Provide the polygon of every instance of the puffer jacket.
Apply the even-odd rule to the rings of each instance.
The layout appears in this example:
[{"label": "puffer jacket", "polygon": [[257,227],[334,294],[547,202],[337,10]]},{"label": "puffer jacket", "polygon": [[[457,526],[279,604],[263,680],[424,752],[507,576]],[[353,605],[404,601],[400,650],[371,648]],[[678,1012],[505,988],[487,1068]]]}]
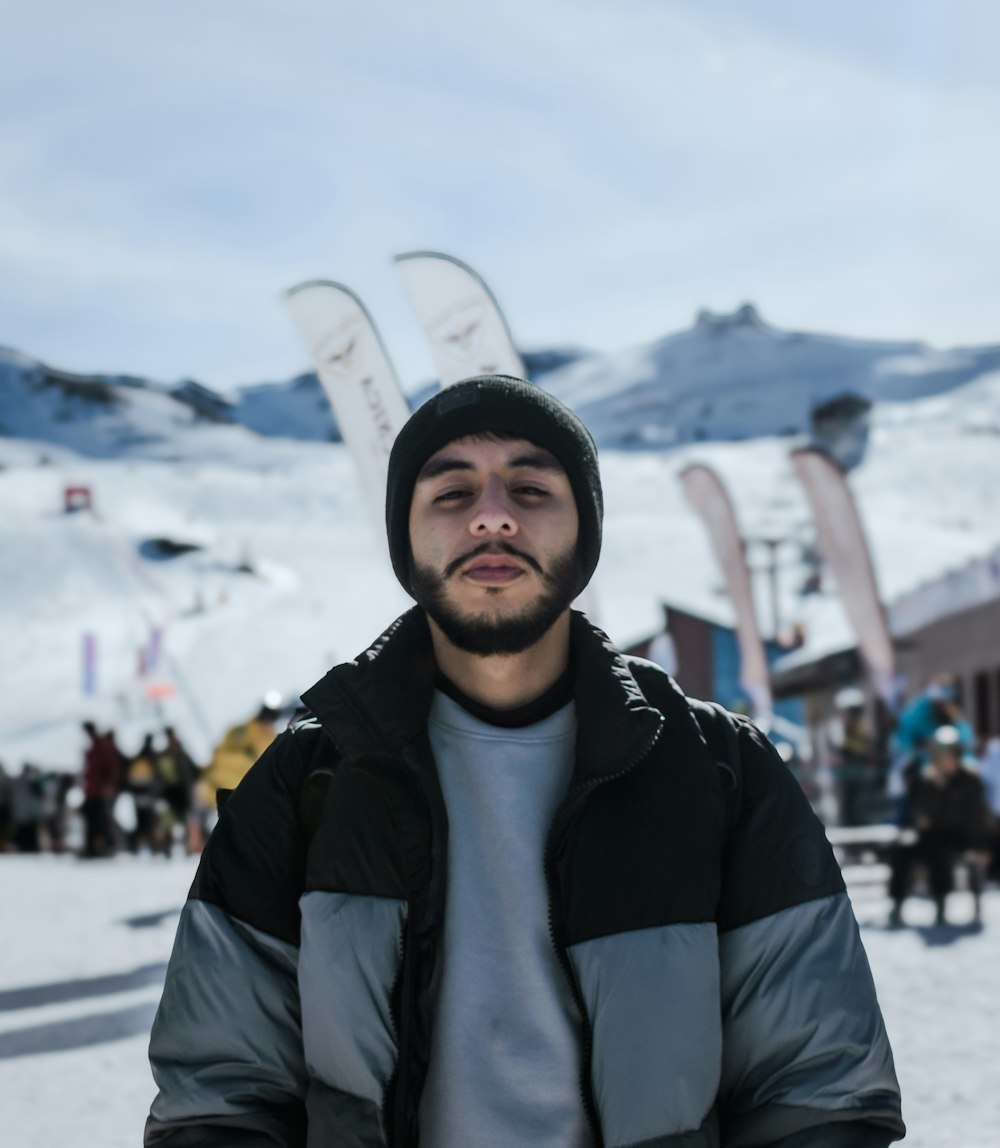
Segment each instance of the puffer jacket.
[{"label": "puffer jacket", "polygon": [[[573,613],[572,638],[578,728],[575,778],[551,828],[546,855],[552,940],[582,1015],[584,1038],[581,1095],[598,1143],[610,1148],[750,1148],[877,1148],[904,1134],[892,1057],[853,913],[825,835],[788,770],[750,721],[727,718],[724,738],[710,708],[691,703],[658,667],[621,655],[583,615]],[[445,904],[447,819],[425,728],[435,677],[427,620],[414,608],[354,662],[336,667],[302,698],[311,710],[273,744],[229,799],[206,850],[180,922],[149,1050],[159,1093],[152,1106],[144,1143],[172,1148],[371,1148],[419,1144],[419,1103],[432,1043],[434,994]]]}]

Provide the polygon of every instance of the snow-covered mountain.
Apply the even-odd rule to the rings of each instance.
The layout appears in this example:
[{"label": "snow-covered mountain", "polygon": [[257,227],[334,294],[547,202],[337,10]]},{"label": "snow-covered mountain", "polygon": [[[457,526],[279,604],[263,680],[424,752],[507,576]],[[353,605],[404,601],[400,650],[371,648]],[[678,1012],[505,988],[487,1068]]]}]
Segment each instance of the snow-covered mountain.
[{"label": "snow-covered mountain", "polygon": [[766,323],[748,303],[730,315],[701,311],[691,328],[647,345],[579,361],[547,375],[545,385],[574,408],[593,430],[600,446],[622,448],[661,448],[694,441],[742,440],[768,435],[785,435],[817,432],[817,417],[840,400],[857,400],[859,414],[869,403],[904,400],[946,393],[1000,367],[1000,346],[939,351],[918,342],[883,342],[783,331]]},{"label": "snow-covered mountain", "polygon": [[[949,392],[1000,367],[1000,346],[936,350],[918,342],[883,342],[783,331],[764,322],[750,304],[726,316],[702,310],[691,328],[642,346],[600,356],[576,349],[537,350],[523,354],[527,373],[579,412],[601,446],[622,449],[666,449],[688,442],[745,440],[769,435],[813,434],[849,467],[860,461],[866,447],[867,413],[872,402],[900,401]],[[113,375],[85,376],[58,370],[18,353],[0,348],[0,434],[60,444],[92,457],[186,457],[192,432],[228,424],[245,427],[259,435],[322,442],[339,441],[340,434],[315,374],[309,371],[285,382],[246,385],[225,396],[191,380],[173,384]],[[436,387],[430,382],[410,392],[411,406],[419,405]]]},{"label": "snow-covered mountain", "polygon": [[[244,385],[225,395],[191,379],[171,385],[131,376],[73,373],[50,366],[14,350],[0,347],[0,435],[50,443],[95,458],[129,457],[184,458],[192,452],[192,431],[198,440],[207,440],[206,432],[225,426],[243,427],[261,436],[320,442],[339,442],[342,435],[315,372],[307,371],[287,381]],[[585,352],[568,349],[529,352],[524,357],[528,373],[535,379],[584,357]],[[418,388],[408,398],[414,408],[438,388],[433,381]]]},{"label": "snow-covered mountain", "polygon": [[246,386],[229,397],[190,379],[169,385],[146,379],[112,375],[82,375],[57,369],[12,350],[0,348],[0,436],[25,438],[65,447],[85,456],[99,458],[129,457],[184,458],[192,451],[192,432],[203,447],[220,427],[242,426],[259,434],[308,440],[335,441],[340,437],[315,374],[305,374],[284,383]]}]

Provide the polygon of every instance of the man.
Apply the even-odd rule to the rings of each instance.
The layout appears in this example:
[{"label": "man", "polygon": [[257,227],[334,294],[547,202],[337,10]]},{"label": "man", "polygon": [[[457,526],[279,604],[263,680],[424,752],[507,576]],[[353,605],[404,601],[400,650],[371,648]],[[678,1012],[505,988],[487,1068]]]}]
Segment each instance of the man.
[{"label": "man", "polygon": [[389,460],[386,517],[393,570],[418,603],[354,662],[336,667],[302,697],[310,712],[278,739],[230,798],[204,856],[181,922],[150,1047],[159,1092],[147,1126],[146,1145],[264,1145],[584,1148],[632,1145],[875,1148],[903,1135],[891,1055],[854,918],[824,834],[776,753],[750,723],[690,702],[653,664],[626,658],[569,603],[587,586],[601,551],[602,497],[595,445],[578,419],[548,394],[522,381],[488,376],[449,388],[420,408],[400,433]]},{"label": "man", "polygon": [[838,713],[828,724],[827,734],[838,797],[838,822],[845,827],[864,824],[868,811],[866,807],[875,771],[876,749],[874,738],[865,715],[865,696],[861,690],[852,686],[839,690],[833,702]]},{"label": "man", "polygon": [[945,726],[952,727],[958,731],[963,748],[971,754],[975,741],[974,732],[961,707],[955,679],[950,673],[935,674],[924,690],[908,702],[901,711],[891,742],[892,759],[886,781],[887,795],[894,800],[896,821],[902,826],[908,826],[913,819],[909,801],[909,791],[914,780],[929,760],[929,751],[936,729]]},{"label": "man", "polygon": [[115,851],[115,832],[112,812],[114,802],[121,786],[122,758],[116,746],[112,731],[101,735],[92,721],[85,721],[82,726],[88,740],[81,778],[83,797],[82,811],[85,825],[84,843],[81,856],[87,858],[106,857]]},{"label": "man", "polygon": [[988,845],[992,818],[984,785],[980,777],[965,765],[961,730],[951,725],[942,725],[932,734],[929,761],[913,781],[909,798],[917,837],[915,843],[898,846],[893,854],[890,890],[893,906],[889,923],[895,926],[902,924],[902,906],[910,890],[914,863],[926,865],[930,890],[936,906],[936,924],[946,924],[945,899],[953,887],[953,870],[956,862],[967,857],[974,905],[973,922],[980,923],[980,899],[983,873],[989,861]]}]

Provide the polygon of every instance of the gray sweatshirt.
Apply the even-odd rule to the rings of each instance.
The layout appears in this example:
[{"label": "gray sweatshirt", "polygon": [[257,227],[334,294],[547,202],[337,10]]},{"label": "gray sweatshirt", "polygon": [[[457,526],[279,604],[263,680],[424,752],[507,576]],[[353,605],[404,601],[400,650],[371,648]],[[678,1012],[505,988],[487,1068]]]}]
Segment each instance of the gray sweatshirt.
[{"label": "gray sweatshirt", "polygon": [[421,1141],[430,1148],[588,1148],[593,1143],[580,1090],[581,1054],[580,1017],[550,938],[544,856],[548,827],[572,777],[577,717],[572,703],[530,726],[508,729],[485,723],[439,691],[434,696],[428,727],[449,818],[448,869],[442,974],[437,998],[430,1064],[420,1112]]}]

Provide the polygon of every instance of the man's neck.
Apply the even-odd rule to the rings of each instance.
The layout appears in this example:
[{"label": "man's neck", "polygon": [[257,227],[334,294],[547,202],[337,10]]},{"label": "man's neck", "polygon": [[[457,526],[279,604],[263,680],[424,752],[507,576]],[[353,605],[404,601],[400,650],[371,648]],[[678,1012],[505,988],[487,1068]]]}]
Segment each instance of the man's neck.
[{"label": "man's neck", "polygon": [[436,662],[441,672],[471,698],[495,710],[509,710],[525,705],[545,693],[559,678],[566,668],[569,656],[570,616],[567,609],[537,643],[519,654],[482,656],[468,653],[452,644],[433,620],[428,618]]}]

